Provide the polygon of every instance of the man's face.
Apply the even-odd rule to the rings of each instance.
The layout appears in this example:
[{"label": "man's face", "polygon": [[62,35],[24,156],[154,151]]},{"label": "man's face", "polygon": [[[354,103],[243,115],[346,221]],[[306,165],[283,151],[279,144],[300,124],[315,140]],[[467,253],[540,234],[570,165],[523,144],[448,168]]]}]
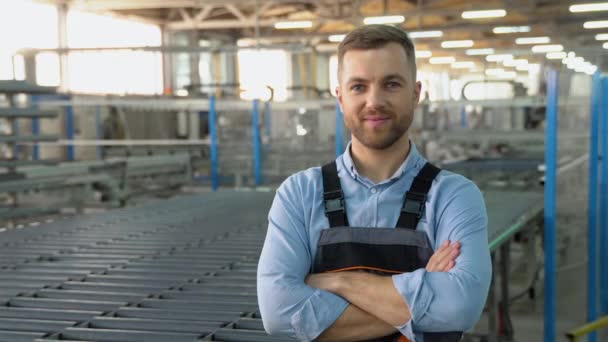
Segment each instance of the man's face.
[{"label": "man's face", "polygon": [[415,77],[412,73],[406,53],[402,46],[396,43],[390,43],[378,49],[362,50],[348,50],[343,57],[339,86],[336,90],[341,109],[344,114],[345,123],[355,139],[368,148],[379,150],[389,148],[406,133],[412,122],[414,110],[417,106],[420,94],[420,82],[415,82]]}]

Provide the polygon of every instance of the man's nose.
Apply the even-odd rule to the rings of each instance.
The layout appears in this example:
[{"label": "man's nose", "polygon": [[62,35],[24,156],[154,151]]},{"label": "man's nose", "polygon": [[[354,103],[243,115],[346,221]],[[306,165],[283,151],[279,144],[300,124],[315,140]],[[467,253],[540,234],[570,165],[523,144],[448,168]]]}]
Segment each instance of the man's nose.
[{"label": "man's nose", "polygon": [[385,106],[385,100],[386,100],[383,93],[381,89],[379,89],[376,87],[372,87],[368,93],[368,95],[366,99],[366,108],[369,110],[380,110],[384,108]]}]

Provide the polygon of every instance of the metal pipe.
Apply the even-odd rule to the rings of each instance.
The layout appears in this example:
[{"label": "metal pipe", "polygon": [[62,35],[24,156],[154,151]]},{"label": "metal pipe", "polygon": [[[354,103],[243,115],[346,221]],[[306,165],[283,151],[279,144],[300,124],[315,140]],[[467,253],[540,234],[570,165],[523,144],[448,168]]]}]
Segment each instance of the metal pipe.
[{"label": "metal pipe", "polygon": [[335,149],[336,157],[340,155],[344,152],[343,141],[343,134],[342,130],[343,120],[343,114],[341,110],[338,102],[336,102],[336,120],[335,143]]},{"label": "metal pipe", "polygon": [[602,103],[601,112],[602,124],[601,128],[602,132],[601,137],[602,154],[601,165],[601,172],[600,223],[600,311],[602,315],[608,315],[608,76],[604,76],[601,81],[602,94],[601,99]]},{"label": "metal pipe", "polygon": [[556,178],[557,156],[557,124],[558,118],[557,114],[558,96],[558,76],[556,70],[549,70],[547,77],[547,94],[546,117],[545,140],[545,163],[546,167],[544,193],[544,225],[545,233],[544,248],[545,270],[544,315],[544,342],[555,342],[556,290],[555,259],[556,249],[555,242],[556,224],[555,220],[556,212]]},{"label": "metal pipe", "polygon": [[[592,82],[590,144],[589,177],[588,210],[588,230],[587,234],[588,252],[587,296],[587,322],[594,321],[597,317],[597,216],[598,166],[598,143],[599,139],[598,134],[599,119],[600,83],[600,77],[598,71],[593,75]],[[588,337],[588,342],[595,342],[597,338],[596,333],[591,333]]]},{"label": "metal pipe", "polygon": [[210,95],[209,102],[209,106],[208,125],[209,129],[210,151],[210,161],[211,165],[210,168],[212,188],[213,191],[217,191],[219,186],[218,167],[217,145],[216,126],[216,118],[215,97]]},{"label": "metal pipe", "polygon": [[253,100],[252,120],[252,124],[253,152],[254,176],[255,186],[261,185],[261,154],[260,137],[258,108],[259,99]]}]

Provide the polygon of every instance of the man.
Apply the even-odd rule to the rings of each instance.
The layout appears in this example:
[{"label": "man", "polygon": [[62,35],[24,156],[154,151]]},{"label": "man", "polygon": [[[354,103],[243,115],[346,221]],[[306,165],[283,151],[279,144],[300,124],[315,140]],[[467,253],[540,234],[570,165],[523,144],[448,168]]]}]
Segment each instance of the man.
[{"label": "man", "polygon": [[337,95],[346,126],[352,131],[351,142],[342,156],[322,168],[311,168],[289,177],[278,189],[269,216],[269,226],[258,269],[258,299],[265,329],[269,334],[286,335],[307,341],[357,341],[361,340],[458,341],[462,332],[472,327],[479,319],[487,296],[491,275],[491,265],[487,239],[487,217],[482,195],[473,183],[461,176],[435,168],[426,162],[409,139],[408,132],[420,94],[420,82],[416,82],[415,48],[404,31],[392,26],[371,25],[359,28],[348,34],[338,48],[339,65]]}]

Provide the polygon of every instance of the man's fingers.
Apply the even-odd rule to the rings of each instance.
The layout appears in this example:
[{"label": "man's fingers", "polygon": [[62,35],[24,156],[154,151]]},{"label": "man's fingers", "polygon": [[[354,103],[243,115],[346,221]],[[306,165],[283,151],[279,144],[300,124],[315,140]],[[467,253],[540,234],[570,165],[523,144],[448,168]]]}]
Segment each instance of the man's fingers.
[{"label": "man's fingers", "polygon": [[447,271],[453,267],[454,263],[454,259],[458,256],[459,252],[460,244],[457,242],[452,243],[448,240],[443,243],[440,247],[433,255],[425,268],[429,272],[443,272]]}]

